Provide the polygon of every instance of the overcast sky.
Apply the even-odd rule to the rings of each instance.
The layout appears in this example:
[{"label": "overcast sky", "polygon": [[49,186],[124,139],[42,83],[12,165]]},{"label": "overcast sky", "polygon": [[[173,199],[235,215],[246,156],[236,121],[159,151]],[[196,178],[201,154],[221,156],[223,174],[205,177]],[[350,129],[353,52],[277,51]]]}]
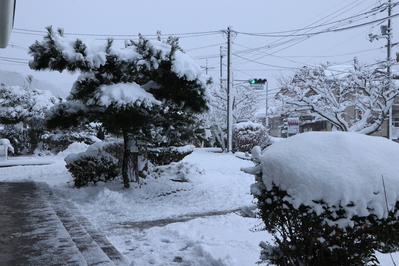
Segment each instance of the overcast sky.
[{"label": "overcast sky", "polygon": [[[166,36],[172,34],[180,37],[180,46],[202,66],[207,68],[208,72],[218,84],[220,69],[220,46],[224,52],[226,45],[226,35],[222,33],[230,26],[236,33],[233,39],[233,65],[234,77],[238,82],[258,77],[268,79],[272,90],[276,85],[276,77],[290,74],[298,67],[329,62],[340,64],[351,64],[355,55],[361,63],[373,64],[377,60],[386,59],[386,38],[370,42],[367,37],[369,33],[379,34],[381,22],[360,27],[356,25],[372,22],[387,15],[387,11],[376,14],[371,13],[365,14],[386,1],[374,0],[339,0],[335,1],[305,0],[268,1],[262,0],[200,0],[147,0],[143,1],[121,0],[18,0],[14,27],[8,48],[0,50],[0,69],[14,71],[48,81],[68,92],[75,77],[67,73],[59,74],[48,72],[32,72],[27,65],[29,59],[28,48],[35,40],[42,40],[46,27],[51,25],[55,28],[62,28],[73,37],[97,39],[102,42],[108,36],[118,39],[137,38],[137,34],[154,35],[159,30]],[[353,28],[336,32],[303,36],[295,35],[313,33],[331,29],[342,29],[353,26]],[[391,20],[394,30],[393,43],[397,42],[394,34],[399,31],[398,16]],[[394,7],[392,14],[399,14],[399,7]],[[394,58],[399,48],[393,47],[392,52]],[[222,68],[224,77],[226,76],[225,60]],[[279,35],[292,35],[287,37],[277,36],[276,32],[283,32]],[[257,36],[258,32],[274,36]],[[123,41],[115,41],[117,45],[123,46]]]}]

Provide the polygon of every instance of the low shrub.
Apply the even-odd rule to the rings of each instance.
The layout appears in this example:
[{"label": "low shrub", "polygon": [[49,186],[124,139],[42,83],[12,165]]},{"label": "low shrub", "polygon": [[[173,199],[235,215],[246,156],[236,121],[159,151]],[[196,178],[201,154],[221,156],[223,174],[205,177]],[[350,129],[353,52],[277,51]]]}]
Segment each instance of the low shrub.
[{"label": "low shrub", "polygon": [[[288,147],[296,147],[298,153],[303,151],[296,144],[308,145],[313,142],[314,138],[303,138],[303,134],[286,140],[279,146],[273,146],[262,151],[259,146],[252,149],[252,156],[255,166],[242,168],[245,172],[255,176],[255,183],[251,185],[251,193],[257,201],[258,215],[263,221],[262,230],[267,230],[272,236],[272,242],[260,242],[261,254],[259,264],[264,262],[268,265],[287,266],[305,265],[312,266],[331,266],[380,265],[376,256],[376,252],[387,253],[397,252],[399,248],[397,233],[399,229],[398,215],[399,211],[399,201],[392,197],[390,198],[392,203],[388,203],[383,175],[382,184],[378,190],[371,190],[370,194],[355,193],[351,195],[341,194],[355,200],[335,200],[334,196],[343,186],[340,182],[350,184],[354,180],[363,180],[355,177],[358,170],[351,171],[346,180],[340,179],[338,174],[336,180],[332,178],[327,182],[325,177],[311,174],[298,176],[296,168],[288,168],[297,157],[296,152],[289,157]],[[314,183],[318,190],[336,190],[335,194],[323,196],[306,201],[306,196],[313,196],[309,193],[302,197],[294,193],[308,190],[310,186],[301,180],[309,179]],[[320,168],[320,161],[309,159],[315,157],[311,156],[301,158],[301,162],[307,169],[313,160]],[[348,166],[354,164],[354,169],[358,169],[356,161],[347,160],[349,164],[343,165],[342,161],[334,163],[348,171]],[[355,146],[338,145],[345,152],[354,146],[358,151],[361,145]],[[332,148],[329,152],[329,156],[336,157],[343,155]],[[326,149],[320,149],[316,154],[322,154]],[[328,174],[329,170],[323,164],[323,168]],[[361,182],[355,182],[358,186],[362,186]],[[369,196],[374,200],[364,200]],[[365,161],[359,161],[361,166]],[[298,190],[293,189],[293,183]],[[379,158],[384,157],[376,153]],[[330,161],[326,164],[335,164]],[[386,147],[391,147],[389,142]]]},{"label": "low shrub", "polygon": [[14,148],[14,153],[10,155],[15,155],[15,156],[32,154],[35,147],[31,141],[31,138],[29,133],[27,129],[20,128],[15,126],[16,125],[5,125],[3,130],[0,131],[0,138],[4,138],[9,140],[11,144]]},{"label": "low shrub", "polygon": [[233,128],[233,152],[239,151],[240,152],[251,152],[252,148],[256,146],[261,146],[259,147],[264,148],[271,144],[270,138],[265,127],[259,123],[247,122],[242,122],[234,125]]},{"label": "low shrub", "polygon": [[185,157],[190,154],[194,151],[194,146],[192,145],[185,145],[187,146],[179,147],[167,147],[149,148],[148,151],[148,159],[153,165],[158,166],[163,165],[167,165],[173,162],[179,162]]},{"label": "low shrub", "polygon": [[95,143],[96,139],[93,135],[75,132],[71,132],[67,134],[63,133],[48,133],[41,136],[42,143],[40,148],[42,148],[37,152],[49,151],[56,154],[68,148],[68,146],[75,142],[82,142],[91,145]]},{"label": "low shrub", "polygon": [[111,142],[107,143],[99,142],[88,147],[86,152],[75,154],[70,154],[65,157],[66,167],[73,177],[74,185],[79,188],[93,182],[95,184],[100,181],[105,182],[114,179],[121,174],[122,164],[123,143],[117,142]]},{"label": "low shrub", "polygon": [[[72,175],[74,179],[74,185],[77,187],[81,187],[91,183],[96,183],[100,181],[106,182],[112,180],[121,175],[123,161],[124,145],[122,141],[115,142],[97,142],[89,146],[86,151],[78,154],[74,153],[65,157],[66,167]],[[195,148],[191,144],[183,147],[152,148],[148,150],[148,160],[155,166],[167,165],[181,161],[186,156],[192,153]],[[145,173],[147,169],[146,167],[138,170]],[[144,179],[146,175],[139,175]],[[145,162],[143,165],[147,165]]]}]

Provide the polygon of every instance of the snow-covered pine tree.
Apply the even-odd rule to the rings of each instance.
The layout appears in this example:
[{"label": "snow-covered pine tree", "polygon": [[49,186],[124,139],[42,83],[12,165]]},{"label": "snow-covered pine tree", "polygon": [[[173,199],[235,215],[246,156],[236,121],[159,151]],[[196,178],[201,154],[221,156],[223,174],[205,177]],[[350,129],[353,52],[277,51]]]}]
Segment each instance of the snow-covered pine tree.
[{"label": "snow-covered pine tree", "polygon": [[[4,85],[0,86],[0,124],[8,125],[2,135],[6,138],[10,138],[10,140],[15,147],[16,154],[27,154],[33,152],[45,130],[45,125],[44,121],[45,113],[57,102],[57,98],[52,95],[50,91],[31,88],[29,80],[32,80],[32,77],[28,77],[29,86],[8,86]],[[14,128],[14,125],[22,122],[27,130],[18,129]],[[23,136],[18,136],[20,132]]]},{"label": "snow-covered pine tree", "polygon": [[22,122],[32,127],[36,125],[29,122],[35,118],[43,118],[46,111],[55,104],[57,100],[49,91],[45,91],[28,87],[18,86],[4,86],[0,86],[0,122],[4,124],[16,124]]},{"label": "snow-covered pine tree", "polygon": [[122,133],[124,140],[124,153],[122,173],[125,187],[129,187],[129,182],[137,177],[138,163],[133,164],[134,154],[137,150],[137,141],[145,141],[160,145],[177,144],[189,139],[194,134],[192,129],[194,114],[206,111],[208,107],[207,85],[210,81],[202,72],[200,67],[187,55],[179,47],[178,39],[171,37],[165,42],[149,40],[140,35],[138,41],[126,41],[123,49],[115,49],[111,38],[104,44],[87,41],[67,39],[61,30],[54,32],[50,26],[42,42],[36,41],[30,48],[30,54],[34,57],[30,62],[31,69],[77,72],[82,73],[74,85],[66,102],[58,105],[52,109],[49,118],[49,126],[65,128],[84,122],[101,122],[106,131],[118,134]]}]

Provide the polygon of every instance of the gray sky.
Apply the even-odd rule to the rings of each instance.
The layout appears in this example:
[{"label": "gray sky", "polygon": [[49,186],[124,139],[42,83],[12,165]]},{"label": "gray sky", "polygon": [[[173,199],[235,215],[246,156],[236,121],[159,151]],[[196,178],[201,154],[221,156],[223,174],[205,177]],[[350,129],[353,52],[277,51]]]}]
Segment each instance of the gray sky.
[{"label": "gray sky", "polygon": [[[355,55],[363,63],[371,64],[386,58],[386,39],[370,42],[366,39],[369,33],[376,34],[380,33],[380,24],[374,24],[341,31],[307,36],[293,36],[293,34],[307,34],[332,29],[342,29],[373,21],[387,15],[386,11],[366,16],[365,13],[385,2],[377,0],[301,0],[272,1],[260,0],[200,0],[147,0],[143,1],[121,0],[18,0],[14,27],[8,48],[0,50],[0,69],[19,72],[25,75],[30,74],[37,78],[46,80],[68,91],[76,77],[66,73],[59,74],[52,72],[36,72],[29,70],[27,63],[30,57],[27,53],[29,46],[36,40],[42,40],[46,26],[51,25],[55,28],[63,28],[66,33],[85,34],[87,38],[102,40],[109,36],[119,39],[136,38],[138,33],[153,35],[159,30],[166,36],[172,34],[180,37],[181,47],[203,67],[208,66],[208,73],[214,78],[215,82],[219,83],[220,59],[220,47],[226,47],[226,36],[221,32],[231,26],[237,33],[233,40],[233,70],[235,80],[245,80],[258,77],[268,79],[272,90],[275,86],[277,76],[290,74],[295,68],[329,62],[341,64],[351,64]],[[276,33],[292,35],[285,37],[255,36],[251,33]],[[392,23],[394,29],[393,42],[399,29],[398,18],[393,18]],[[399,7],[394,7],[392,14],[399,14]],[[393,47],[393,58],[399,48]],[[122,40],[114,43],[123,47]],[[223,65],[223,76],[227,67]],[[81,35],[70,35],[74,37],[84,37]],[[342,19],[353,17],[351,21]],[[131,35],[131,37],[123,37],[119,35]]]}]

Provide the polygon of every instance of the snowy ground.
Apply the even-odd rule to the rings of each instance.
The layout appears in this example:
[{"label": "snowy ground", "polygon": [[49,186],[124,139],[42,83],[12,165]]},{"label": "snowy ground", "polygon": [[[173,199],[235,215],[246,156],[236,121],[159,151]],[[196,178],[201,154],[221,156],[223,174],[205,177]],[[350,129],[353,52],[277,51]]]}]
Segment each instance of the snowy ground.
[{"label": "snowy ground", "polygon": [[[86,145],[76,144],[65,152],[53,157],[30,159],[54,163],[48,165],[4,167],[0,169],[0,181],[31,180],[46,182],[54,188],[62,192],[65,197],[73,201],[92,223],[101,230],[122,254],[136,266],[148,265],[235,266],[255,265],[259,257],[259,241],[271,241],[271,236],[263,231],[254,232],[251,230],[262,224],[260,219],[245,218],[237,214],[242,207],[254,207],[253,198],[249,193],[249,187],[254,181],[254,177],[240,171],[241,167],[251,166],[252,162],[240,159],[231,154],[214,153],[215,149],[196,149],[194,153],[186,157],[181,164],[168,168],[156,179],[150,178],[140,185],[126,190],[120,182],[115,182],[77,189],[67,183],[73,179],[65,168],[63,159],[68,153],[85,151]],[[379,256],[382,265],[394,265],[389,255]],[[174,182],[169,179],[178,178],[187,178],[190,182]],[[399,256],[395,254],[394,259],[399,263]]]},{"label": "snowy ground", "polygon": [[[248,192],[254,177],[240,171],[240,167],[251,166],[252,162],[240,159],[231,154],[214,153],[215,149],[197,149],[194,153],[184,159],[183,163],[167,169],[156,179],[148,179],[139,187],[124,189],[120,181],[78,189],[72,188],[67,182],[73,180],[65,168],[63,158],[67,152],[51,158],[44,158],[46,162],[53,160],[51,165],[28,166],[19,166],[0,168],[0,180],[6,181],[19,180],[34,180],[47,182],[55,189],[62,191],[66,198],[71,199],[93,224],[101,230],[125,257],[136,265],[190,265],[194,266],[219,265],[255,265],[259,255],[259,242],[269,238],[266,232],[250,232],[262,222],[258,219],[245,218],[237,214],[242,207],[254,207],[253,198]],[[86,146],[80,144],[70,148],[70,152],[84,151]],[[178,177],[187,179],[191,182],[174,182],[169,180]],[[181,174],[175,171],[182,167]],[[41,161],[36,158],[30,160]]]}]

